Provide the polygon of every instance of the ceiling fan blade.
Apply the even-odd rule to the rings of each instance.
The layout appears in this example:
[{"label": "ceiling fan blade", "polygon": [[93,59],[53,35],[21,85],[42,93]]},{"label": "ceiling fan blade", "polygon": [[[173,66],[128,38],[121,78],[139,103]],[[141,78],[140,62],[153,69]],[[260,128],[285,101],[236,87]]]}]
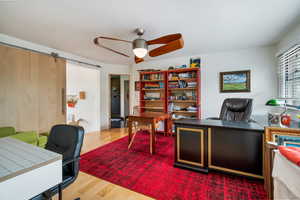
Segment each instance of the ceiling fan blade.
[{"label": "ceiling fan blade", "polygon": [[[184,44],[183,38],[182,38],[181,34],[173,34],[178,36],[174,37],[176,36],[168,37],[166,36],[167,38],[164,37],[156,39],[155,43],[152,44],[166,44],[164,45],[154,49],[149,52],[149,56],[154,57],[169,53],[170,52],[183,48]],[[175,40],[170,40],[173,39],[176,38]],[[165,42],[167,43],[162,43]],[[178,37],[179,36],[181,37]],[[157,43],[158,42],[160,43]]]},{"label": "ceiling fan blade", "polygon": [[135,56],[135,63],[137,64],[144,61],[144,59],[140,58],[139,58]]},{"label": "ceiling fan blade", "polygon": [[115,50],[105,46],[99,43],[98,39],[101,38],[99,39],[104,39],[113,40],[120,41],[129,42],[129,41],[117,39],[111,38],[110,39],[101,37],[98,37],[94,39],[94,44],[105,49],[113,52],[126,57],[130,57],[130,56],[126,54]]},{"label": "ceiling fan blade", "polygon": [[179,40],[182,39],[182,35],[179,33],[175,34],[173,34],[167,35],[162,37],[147,41],[148,46],[149,45],[158,44],[166,44],[170,42],[175,40]]},{"label": "ceiling fan blade", "polygon": [[125,40],[121,39],[108,37],[100,36],[101,37],[97,37],[97,38],[109,40],[120,41],[130,43],[132,43],[132,41]]}]

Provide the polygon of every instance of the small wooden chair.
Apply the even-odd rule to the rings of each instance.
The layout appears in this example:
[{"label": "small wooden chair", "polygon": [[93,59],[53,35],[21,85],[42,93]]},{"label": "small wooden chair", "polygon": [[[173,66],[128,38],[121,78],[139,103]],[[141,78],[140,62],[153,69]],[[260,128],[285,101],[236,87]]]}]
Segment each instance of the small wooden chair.
[{"label": "small wooden chair", "polygon": [[[132,139],[129,145],[128,144],[128,148],[129,150],[133,142],[137,132],[144,131],[146,131],[150,133],[151,129],[151,124],[147,123],[139,122],[134,122],[132,127],[134,131],[133,131],[134,133],[132,137]],[[137,114],[141,111],[140,110],[139,106],[134,106],[133,110],[133,114]],[[128,124],[128,116],[126,119],[126,128]],[[158,128],[159,124],[157,123],[155,128]]]}]

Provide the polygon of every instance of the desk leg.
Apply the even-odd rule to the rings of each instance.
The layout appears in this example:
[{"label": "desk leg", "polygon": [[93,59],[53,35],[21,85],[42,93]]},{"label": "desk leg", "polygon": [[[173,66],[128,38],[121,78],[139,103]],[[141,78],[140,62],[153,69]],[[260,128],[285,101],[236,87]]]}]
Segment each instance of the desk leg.
[{"label": "desk leg", "polygon": [[132,120],[128,120],[128,144],[130,144],[132,139]]},{"label": "desk leg", "polygon": [[155,137],[155,121],[153,121],[151,127],[152,128],[150,136],[150,153],[153,154],[155,153],[155,142],[156,144]]},{"label": "desk leg", "polygon": [[168,121],[166,118],[164,121],[164,136],[168,135],[167,136],[169,135],[168,130],[169,129],[168,125]]},{"label": "desk leg", "polygon": [[59,200],[62,200],[62,187],[60,183],[58,186],[58,188]]}]

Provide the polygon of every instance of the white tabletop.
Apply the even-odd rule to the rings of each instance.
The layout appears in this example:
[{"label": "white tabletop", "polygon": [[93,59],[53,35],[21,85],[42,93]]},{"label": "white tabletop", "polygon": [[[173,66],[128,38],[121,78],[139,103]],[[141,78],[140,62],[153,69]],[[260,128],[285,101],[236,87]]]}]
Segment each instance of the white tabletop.
[{"label": "white tabletop", "polygon": [[41,193],[62,182],[62,155],[23,142],[12,138],[7,137],[0,139],[0,199],[27,200]]},{"label": "white tabletop", "polygon": [[0,183],[6,180],[14,177],[21,174],[48,164],[56,161],[62,159],[61,155],[41,148],[31,145],[9,137],[5,137],[0,139]]}]

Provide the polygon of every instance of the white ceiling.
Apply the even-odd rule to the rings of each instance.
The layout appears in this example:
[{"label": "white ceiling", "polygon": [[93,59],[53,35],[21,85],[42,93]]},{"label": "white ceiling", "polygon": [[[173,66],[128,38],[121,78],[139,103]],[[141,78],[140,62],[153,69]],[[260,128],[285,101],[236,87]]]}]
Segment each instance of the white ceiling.
[{"label": "white ceiling", "polygon": [[[211,52],[244,48],[273,44],[298,20],[300,13],[300,0],[71,0],[0,0],[0,32],[15,37],[89,58],[109,63],[128,64],[132,63],[133,59],[114,54],[93,44],[92,39],[98,35],[116,37],[132,41],[136,36],[132,31],[137,27],[143,27],[146,31],[144,38],[148,40],[167,34],[182,33],[185,43],[185,47],[178,51],[155,58],[157,59],[175,56],[193,55]],[[111,46],[123,50],[132,56],[130,44],[110,44]]]}]

